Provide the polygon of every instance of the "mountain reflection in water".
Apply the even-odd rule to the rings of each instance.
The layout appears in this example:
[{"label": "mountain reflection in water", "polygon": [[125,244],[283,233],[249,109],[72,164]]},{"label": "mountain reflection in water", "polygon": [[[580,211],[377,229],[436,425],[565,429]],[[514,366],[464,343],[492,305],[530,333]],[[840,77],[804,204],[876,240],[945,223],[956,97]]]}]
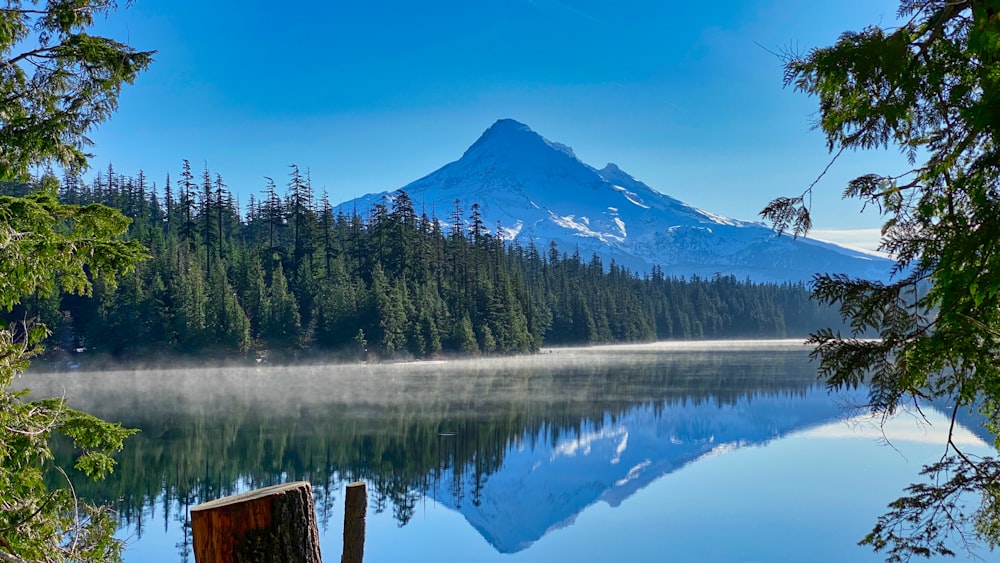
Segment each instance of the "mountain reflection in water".
[{"label": "mountain reflection in water", "polygon": [[[248,489],[294,480],[312,482],[321,526],[337,531],[335,501],[345,482],[367,480],[373,513],[389,512],[400,527],[408,525],[423,499],[431,499],[460,513],[498,553],[520,553],[551,532],[572,525],[584,509],[602,500],[613,508],[657,480],[703,458],[763,443],[844,418],[846,403],[864,401],[863,393],[834,400],[818,382],[805,350],[798,342],[728,342],[605,347],[556,351],[522,358],[363,366],[131,371],[28,376],[25,382],[36,395],[66,395],[71,405],[141,430],[118,457],[120,465],[110,479],[97,483],[76,477],[76,492],[93,501],[116,501],[123,527],[141,549],[148,527],[160,518],[166,531],[173,527],[180,561],[192,561],[186,509],[202,502]],[[73,453],[61,443],[56,461],[69,467]],[[340,547],[324,547],[330,559]],[[149,560],[165,560],[162,552]]]}]

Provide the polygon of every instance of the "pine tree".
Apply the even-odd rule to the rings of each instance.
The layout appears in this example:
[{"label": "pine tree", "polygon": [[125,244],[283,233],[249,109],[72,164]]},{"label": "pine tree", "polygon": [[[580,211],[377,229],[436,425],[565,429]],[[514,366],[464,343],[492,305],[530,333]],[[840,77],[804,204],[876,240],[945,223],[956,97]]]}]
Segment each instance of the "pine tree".
[{"label": "pine tree", "polygon": [[410,308],[408,296],[401,280],[391,283],[387,278],[380,264],[376,264],[373,269],[372,278],[372,292],[375,302],[376,314],[379,321],[380,336],[379,343],[382,349],[389,355],[396,354],[406,349],[406,339],[405,330],[408,323],[407,313]]},{"label": "pine tree", "polygon": [[260,338],[264,327],[269,317],[270,307],[264,269],[258,256],[247,248],[237,250],[233,260],[234,264],[232,269],[236,294],[250,324],[250,335],[252,339]]},{"label": "pine tree", "polygon": [[296,350],[302,346],[302,329],[298,305],[293,294],[289,290],[287,280],[279,261],[272,275],[272,279],[268,296],[268,315],[262,328],[262,337],[272,345],[282,348]]},{"label": "pine tree", "polygon": [[217,234],[216,239],[218,243],[218,258],[220,263],[225,260],[225,248],[227,239],[226,232],[226,228],[227,223],[238,220],[239,212],[233,207],[232,196],[226,190],[226,186],[220,174],[216,174],[214,183],[215,197],[215,201]]},{"label": "pine tree", "polygon": [[453,348],[467,355],[475,355],[479,353],[479,347],[471,320],[468,315],[463,315],[458,322],[453,325],[453,330],[451,338]]},{"label": "pine tree", "polygon": [[198,213],[201,225],[201,241],[204,246],[205,266],[208,271],[212,271],[213,244],[218,242],[221,250],[221,238],[217,238],[218,231],[214,220],[220,215],[215,212],[215,200],[211,175],[206,165],[203,174],[199,209]]},{"label": "pine tree", "polygon": [[234,351],[242,355],[248,353],[252,346],[250,322],[233,289],[226,278],[221,262],[216,262],[214,267],[209,277],[208,289],[209,293],[206,305],[208,331],[216,345],[226,350]]},{"label": "pine tree", "polygon": [[265,177],[267,184],[266,198],[263,204],[263,214],[268,226],[268,247],[269,259],[278,249],[278,237],[280,234],[279,229],[283,227],[285,223],[284,218],[284,212],[281,200],[277,193],[277,189],[274,180],[269,177]]},{"label": "pine tree", "polygon": [[297,272],[307,256],[311,258],[313,251],[312,244],[315,215],[312,209],[313,201],[311,182],[308,178],[303,178],[297,165],[292,163],[289,183],[288,200],[286,206],[289,211],[292,228],[293,243],[292,268]]},{"label": "pine tree", "polygon": [[171,184],[170,176],[168,172],[165,179],[164,198],[164,210],[166,230],[168,234],[172,233],[175,229],[174,222],[175,222],[174,211],[175,204]]},{"label": "pine tree", "polygon": [[326,191],[324,190],[321,200],[320,231],[324,253],[324,258],[325,274],[328,279],[332,277],[332,262],[336,254],[336,249],[334,246],[334,220],[333,211]]},{"label": "pine tree", "polygon": [[173,339],[179,349],[185,353],[200,350],[207,341],[206,322],[207,293],[203,270],[196,254],[180,249],[181,267],[175,273],[168,284],[168,290],[174,313],[173,318],[174,324],[172,328]]},{"label": "pine tree", "polygon": [[179,187],[180,191],[179,204],[182,217],[181,219],[180,238],[187,243],[187,247],[193,251],[195,248],[195,240],[196,226],[195,222],[196,190],[196,186],[189,161],[184,158],[182,167],[181,180]]}]

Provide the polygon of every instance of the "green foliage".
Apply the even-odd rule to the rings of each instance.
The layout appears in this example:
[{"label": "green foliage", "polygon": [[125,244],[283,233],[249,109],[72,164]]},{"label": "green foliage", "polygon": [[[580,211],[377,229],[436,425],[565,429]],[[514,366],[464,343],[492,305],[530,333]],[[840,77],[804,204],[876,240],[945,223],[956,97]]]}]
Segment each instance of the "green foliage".
[{"label": "green foliage", "polygon": [[[905,400],[937,399],[958,409],[979,408],[995,436],[1000,428],[1000,256],[1000,167],[1000,3],[996,0],[901,0],[899,14],[904,23],[890,30],[875,26],[843,34],[833,46],[787,56],[785,83],[819,98],[818,128],[824,132],[834,159],[845,150],[896,147],[909,158],[910,170],[866,173],[847,184],[844,195],[880,209],[884,217],[881,248],[899,259],[898,275],[889,285],[825,275],[816,278],[816,296],[825,303],[838,304],[850,334],[825,329],[811,336],[822,375],[833,388],[869,385],[871,410],[888,416]],[[887,552],[889,560],[900,561],[915,555],[949,554],[948,537],[964,542],[970,532],[991,546],[1000,542],[1000,517],[995,484],[1000,478],[1000,468],[994,459],[972,459],[949,439],[941,462],[924,468],[930,484],[911,486],[862,542]],[[810,227],[807,199],[815,182],[801,196],[775,199],[762,213],[779,229],[804,234]],[[972,492],[983,496],[978,509],[964,511],[961,496]],[[860,338],[870,328],[881,336],[875,341]]]},{"label": "green foliage", "polygon": [[[0,332],[0,516],[0,549],[13,556],[29,560],[116,560],[121,544],[113,538],[113,521],[105,509],[80,505],[68,489],[49,489],[42,480],[46,472],[62,470],[51,466],[50,438],[56,433],[68,436],[81,451],[75,466],[90,477],[98,478],[110,472],[115,464],[110,454],[121,450],[123,440],[132,432],[67,407],[63,399],[27,401],[23,393],[8,390],[13,381],[27,367],[29,358],[37,353],[39,341],[49,333],[44,326],[27,323],[8,324]],[[0,229],[0,271],[4,272],[0,286],[0,305],[10,311],[24,295],[54,296],[59,289],[78,294],[92,293],[92,275],[104,274],[103,284],[114,288],[114,273],[130,271],[145,254],[139,242],[115,240],[126,230],[129,220],[118,212],[96,204],[83,207],[57,204],[54,179],[45,177],[38,192],[25,197],[0,196],[0,217],[5,218]],[[81,512],[86,516],[80,520],[74,515]]]},{"label": "green foliage", "polygon": [[[184,355],[226,360],[250,355],[279,359],[334,355],[346,360],[358,358],[357,333],[364,332],[374,359],[533,352],[544,344],[557,345],[646,341],[658,339],[804,336],[814,324],[838,321],[835,309],[811,303],[803,284],[755,284],[728,276],[684,279],[666,278],[659,269],[641,277],[612,263],[607,269],[596,255],[586,262],[552,247],[544,260],[532,244],[526,250],[485,230],[459,228],[445,234],[438,220],[415,214],[409,197],[402,191],[370,211],[370,219],[333,213],[326,202],[318,210],[308,203],[308,181],[295,176],[284,198],[269,181],[262,199],[242,217],[226,203],[233,199],[223,185],[189,217],[166,209],[178,209],[170,194],[162,201],[141,175],[134,179],[109,168],[87,184],[68,178],[62,196],[82,204],[101,203],[118,207],[134,219],[126,237],[147,241],[154,256],[114,287],[97,282],[92,300],[65,295],[60,302],[24,303],[26,312],[59,318],[64,349],[82,348],[117,358],[143,355]],[[217,225],[221,213],[223,229],[215,229],[208,253],[198,232],[188,233],[184,225]],[[269,201],[286,210],[291,227],[275,220]],[[294,221],[305,227],[295,235]],[[181,177],[190,165],[184,160]]]},{"label": "green foliage", "polygon": [[117,99],[123,84],[130,83],[151,61],[153,52],[142,52],[110,39],[87,34],[85,30],[93,25],[96,16],[108,13],[115,5],[114,0],[18,0],[0,8],[0,140],[0,181],[21,181],[27,179],[30,166],[45,162],[54,162],[67,167],[79,169],[85,167],[87,155],[81,149],[89,130],[109,117],[117,105]]},{"label": "green foliage", "polygon": [[[111,115],[121,88],[150,63],[152,52],[138,52],[127,45],[86,33],[97,15],[106,14],[115,6],[112,0],[8,1],[0,14],[0,182],[26,182],[31,166],[57,164],[72,172],[86,167],[86,133]],[[25,370],[47,328],[30,320],[0,326],[0,555],[4,560],[57,561],[111,561],[120,559],[121,542],[114,538],[115,522],[106,509],[78,502],[62,468],[51,464],[50,439],[59,434],[69,437],[79,450],[75,466],[91,478],[103,477],[115,467],[111,454],[122,449],[122,441],[132,432],[67,407],[63,399],[28,401],[24,394],[8,389],[15,378]],[[139,240],[119,241],[131,222],[121,212],[98,204],[64,205],[57,201],[58,182],[49,174],[34,185],[35,191],[23,197],[0,195],[0,308],[10,312],[26,297],[41,318],[58,318],[59,294],[92,295],[94,278],[101,279],[101,291],[115,291],[115,273],[129,273],[145,255]],[[51,490],[44,481],[46,474],[58,473],[64,478]]]},{"label": "green foliage", "polygon": [[74,206],[60,205],[57,200],[55,179],[47,175],[43,180],[40,191],[24,197],[0,196],[0,259],[5,274],[0,281],[0,307],[10,310],[24,296],[36,294],[51,295],[58,289],[74,293],[89,293],[91,288],[87,271],[99,276],[103,273],[118,271],[131,266],[135,258],[142,253],[142,245],[135,241],[105,245],[96,249],[92,246],[95,239],[117,237],[126,231],[129,220],[120,213],[101,205]]},{"label": "green foliage", "polygon": [[262,332],[264,337],[280,347],[297,347],[301,341],[301,331],[300,318],[294,295],[289,292],[286,278],[280,263],[273,273],[268,300],[270,304]]},{"label": "green foliage", "polygon": [[36,402],[35,405],[43,408],[47,404],[55,412],[62,412],[64,417],[60,429],[63,434],[71,438],[76,446],[81,452],[76,461],[74,467],[89,477],[95,479],[100,479],[112,472],[115,464],[113,458],[107,453],[121,451],[124,445],[124,439],[137,431],[123,428],[120,424],[107,422],[84,412],[68,408],[63,402],[49,399]]}]

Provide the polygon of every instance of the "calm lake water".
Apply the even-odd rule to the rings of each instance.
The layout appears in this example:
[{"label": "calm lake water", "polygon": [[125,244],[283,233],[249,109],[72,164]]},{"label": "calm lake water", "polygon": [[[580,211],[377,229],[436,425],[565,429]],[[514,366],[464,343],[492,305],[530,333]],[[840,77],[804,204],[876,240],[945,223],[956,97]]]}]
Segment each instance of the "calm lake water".
[{"label": "calm lake water", "polygon": [[[849,407],[864,402],[864,393],[830,395],[817,381],[805,349],[797,342],[703,342],[567,349],[514,359],[361,366],[135,371],[28,376],[21,381],[39,394],[65,394],[73,405],[142,430],[128,442],[115,475],[98,484],[76,479],[77,492],[91,499],[117,499],[127,562],[193,561],[186,510],[199,503],[252,488],[303,479],[312,482],[326,561],[340,559],[344,484],[363,479],[370,489],[366,562],[688,561],[833,562],[883,560],[856,543],[906,485],[918,479],[920,467],[941,457],[948,420],[931,406],[925,409],[930,425],[904,413],[882,429]],[[989,454],[988,435],[971,423],[957,438],[972,451]],[[70,465],[73,452],[60,448],[59,461]]]}]

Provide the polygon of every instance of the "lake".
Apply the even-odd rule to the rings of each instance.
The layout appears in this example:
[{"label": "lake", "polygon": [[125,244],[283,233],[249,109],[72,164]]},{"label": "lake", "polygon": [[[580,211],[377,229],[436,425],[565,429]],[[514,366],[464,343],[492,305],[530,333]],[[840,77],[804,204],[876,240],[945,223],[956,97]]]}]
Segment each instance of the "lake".
[{"label": "lake", "polygon": [[[366,480],[370,498],[365,562],[719,561],[802,562],[882,561],[857,542],[925,464],[937,460],[943,452],[948,419],[931,405],[924,409],[928,421],[903,413],[881,428],[851,406],[864,403],[864,391],[832,395],[818,382],[806,348],[796,341],[726,341],[557,349],[526,357],[401,364],[130,371],[28,375],[20,381],[40,395],[66,395],[71,405],[142,430],[128,441],[115,474],[99,484],[76,478],[76,492],[89,499],[116,499],[128,562],[193,561],[186,510],[198,503],[257,487],[304,479],[313,484],[325,560],[340,558],[345,484]],[[956,436],[970,451],[989,454],[991,438],[972,422]],[[71,465],[73,453],[63,446],[56,451],[60,462]]]}]

